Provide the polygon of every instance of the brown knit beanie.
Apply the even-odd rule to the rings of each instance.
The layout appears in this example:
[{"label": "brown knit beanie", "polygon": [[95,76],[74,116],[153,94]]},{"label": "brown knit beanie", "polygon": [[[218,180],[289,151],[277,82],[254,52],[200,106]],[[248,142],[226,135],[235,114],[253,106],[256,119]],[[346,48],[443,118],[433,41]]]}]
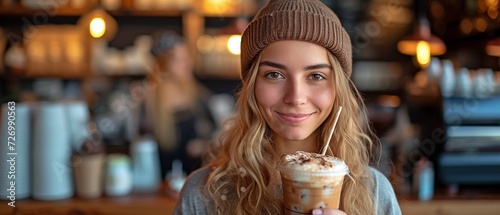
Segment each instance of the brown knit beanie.
[{"label": "brown knit beanie", "polygon": [[345,73],[350,77],[352,64],[352,55],[351,44],[349,36],[341,24],[335,13],[328,7],[318,0],[270,0],[256,15],[247,27],[242,36],[241,43],[241,77],[244,79],[248,73],[252,63],[256,56],[268,45],[274,42],[284,40],[297,40],[311,42],[323,46],[337,57]]}]

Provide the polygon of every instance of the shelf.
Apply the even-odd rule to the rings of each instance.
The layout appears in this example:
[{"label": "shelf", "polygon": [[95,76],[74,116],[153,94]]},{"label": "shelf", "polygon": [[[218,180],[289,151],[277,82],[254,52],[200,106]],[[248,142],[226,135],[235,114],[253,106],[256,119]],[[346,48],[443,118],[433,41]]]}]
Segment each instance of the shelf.
[{"label": "shelf", "polygon": [[[81,16],[87,13],[93,8],[95,4],[95,0],[90,0],[87,5],[81,8],[73,8],[69,6],[63,6],[56,8],[52,7],[48,7],[45,9],[33,9],[27,8],[19,4],[14,5],[0,8],[0,17],[5,18],[20,18],[28,16],[31,17],[37,16],[42,17],[51,17],[74,16]],[[147,10],[142,10],[131,8],[126,7],[116,10],[107,10],[107,12],[113,16],[118,17],[125,17],[129,16],[138,17],[136,16],[145,17],[178,17],[182,16],[185,10],[174,10],[170,9],[166,10],[157,9]]]},{"label": "shelf", "polygon": [[48,73],[31,74],[27,74],[23,71],[20,71],[20,72],[16,74],[12,74],[0,73],[0,80],[13,80],[18,79],[16,80],[33,79],[44,78],[65,79],[82,79],[87,78],[91,76],[89,72],[68,73],[46,74]]},{"label": "shelf", "polygon": [[[50,11],[38,10],[34,10],[23,8],[18,7],[14,7],[11,9],[0,8],[0,18],[13,18],[15,19],[25,17],[31,17],[38,16],[41,20],[43,16],[44,17],[78,17],[83,15],[90,10],[88,9],[83,10],[71,8],[59,8],[56,14],[52,14],[55,12]],[[183,11],[167,10],[117,10],[113,11],[106,11],[114,17],[156,17],[160,18],[165,17],[181,17],[184,13]]]},{"label": "shelf", "polygon": [[124,17],[128,16],[137,17],[180,17],[183,15],[184,11],[178,10],[109,10],[111,11],[106,11],[111,15],[117,17]]},{"label": "shelf", "polygon": [[40,79],[46,78],[51,79],[83,79],[104,78],[133,78],[131,79],[143,78],[147,76],[146,74],[120,74],[112,75],[94,74],[86,75],[88,74],[78,75],[23,75],[19,75],[9,76],[0,74],[0,80],[15,80],[13,79],[19,80]]},{"label": "shelf", "polygon": [[5,6],[0,8],[0,17],[7,18],[19,18],[29,16],[31,17],[36,16],[40,17],[61,16],[80,16],[86,12],[92,7],[94,0],[90,0],[85,7],[77,9],[78,8],[73,8],[69,6],[63,6],[56,8],[51,6],[47,6],[46,9],[33,9],[27,8],[19,4],[17,4],[10,6]]},{"label": "shelf", "polygon": [[42,72],[30,73],[24,70],[20,71],[21,70],[17,70],[13,73],[9,74],[6,72],[8,71],[0,72],[0,80],[21,80],[40,79],[44,78],[55,79],[83,79],[106,78],[134,78],[132,79],[143,78],[149,75],[144,71],[143,73],[137,72],[139,73],[133,73],[127,74],[129,73],[104,74],[96,72],[89,70],[76,70],[72,71],[68,70],[65,72],[55,72],[49,73],[50,70],[45,70]]},{"label": "shelf", "polygon": [[43,201],[28,199],[16,200],[14,208],[7,205],[8,201],[0,200],[0,215],[7,214],[90,214],[113,215],[119,214],[122,215],[137,215],[148,214],[152,215],[169,214],[173,214],[177,200],[177,198],[167,195],[165,184],[158,193],[150,194],[143,194],[135,193],[121,197],[104,197],[93,199],[72,198],[63,200],[53,201]]}]

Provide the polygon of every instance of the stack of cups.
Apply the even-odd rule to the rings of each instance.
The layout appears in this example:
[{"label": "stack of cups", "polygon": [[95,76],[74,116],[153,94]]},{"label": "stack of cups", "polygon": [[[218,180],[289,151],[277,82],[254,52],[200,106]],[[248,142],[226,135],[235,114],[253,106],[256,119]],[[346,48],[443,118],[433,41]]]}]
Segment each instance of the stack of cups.
[{"label": "stack of cups", "polygon": [[[11,195],[17,199],[21,199],[29,197],[31,194],[30,178],[31,178],[30,172],[31,168],[30,161],[30,136],[30,124],[30,107],[28,104],[16,103],[10,103],[10,106],[6,103],[2,105],[1,113],[0,138],[0,159],[2,162],[6,162],[6,165],[0,165],[0,175],[2,176],[0,179],[0,199],[9,199]],[[11,122],[11,129],[9,129],[9,122]],[[13,187],[11,187],[11,182],[15,183]],[[15,135],[10,135],[9,132],[10,132]],[[9,149],[9,146],[14,147]]]},{"label": "stack of cups", "polygon": [[72,170],[70,165],[71,149],[69,129],[65,106],[61,103],[53,102],[41,102],[37,108],[35,116],[34,129],[33,164],[33,198],[40,200],[56,200],[68,198],[73,195]]}]

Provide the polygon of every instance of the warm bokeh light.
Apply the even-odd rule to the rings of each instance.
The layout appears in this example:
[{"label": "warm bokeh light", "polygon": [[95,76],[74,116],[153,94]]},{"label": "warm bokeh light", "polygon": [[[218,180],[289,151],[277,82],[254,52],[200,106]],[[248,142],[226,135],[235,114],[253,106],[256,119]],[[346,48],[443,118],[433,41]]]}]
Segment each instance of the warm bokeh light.
[{"label": "warm bokeh light", "polygon": [[473,26],[472,22],[468,19],[463,19],[460,23],[460,28],[463,33],[468,34],[472,32]]},{"label": "warm bokeh light", "polygon": [[78,64],[82,63],[84,56],[83,57],[84,52],[84,48],[82,43],[76,40],[69,40],[67,41],[66,42],[65,49],[64,51],[66,60],[69,62],[76,64]]},{"label": "warm bokeh light", "polygon": [[417,61],[421,66],[425,66],[429,64],[430,60],[430,47],[428,42],[426,41],[419,41],[416,48],[416,55]]},{"label": "warm bokeh light", "polygon": [[230,52],[235,55],[239,55],[241,51],[240,48],[241,39],[241,35],[234,35],[230,36],[227,42],[227,47],[229,51]]},{"label": "warm bokeh light", "polygon": [[428,44],[430,48],[430,54],[434,56],[439,55],[446,53],[446,47],[444,43],[438,38],[435,36],[431,36],[431,38],[427,40],[421,39],[423,38],[417,39],[404,39],[398,42],[397,47],[398,51],[402,53],[407,55],[414,56],[417,54],[417,49],[418,43],[422,41],[426,41]]},{"label": "warm bokeh light", "polygon": [[443,19],[445,15],[445,11],[441,3],[437,1],[433,1],[431,4],[431,12],[432,16],[436,18],[437,19]]},{"label": "warm bokeh light", "polygon": [[79,26],[86,31],[89,32],[92,38],[104,40],[109,42],[113,39],[116,34],[118,30],[118,24],[114,18],[108,13],[102,9],[98,7],[79,18],[77,24]]},{"label": "warm bokeh light", "polygon": [[478,18],[477,20],[476,18],[475,26],[476,30],[478,30],[480,32],[484,32],[487,28],[487,23],[485,19],[483,18]]},{"label": "warm bokeh light", "polygon": [[378,99],[378,103],[382,106],[388,107],[392,107],[394,108],[399,107],[401,103],[401,99],[397,96],[391,95],[381,95]]},{"label": "warm bokeh light", "polygon": [[498,9],[495,7],[490,7],[487,12],[488,16],[492,19],[496,19],[498,16]]},{"label": "warm bokeh light", "polygon": [[102,18],[98,17],[91,20],[89,27],[91,36],[95,38],[100,38],[105,34],[106,30],[106,24],[104,20]]},{"label": "warm bokeh light", "polygon": [[226,13],[227,11],[234,10],[234,8],[235,6],[233,1],[227,0],[204,0],[203,3],[203,8],[204,12],[208,14],[219,15]]},{"label": "warm bokeh light", "polygon": [[491,7],[497,6],[498,4],[498,0],[486,0],[485,3],[486,1],[486,6]]}]

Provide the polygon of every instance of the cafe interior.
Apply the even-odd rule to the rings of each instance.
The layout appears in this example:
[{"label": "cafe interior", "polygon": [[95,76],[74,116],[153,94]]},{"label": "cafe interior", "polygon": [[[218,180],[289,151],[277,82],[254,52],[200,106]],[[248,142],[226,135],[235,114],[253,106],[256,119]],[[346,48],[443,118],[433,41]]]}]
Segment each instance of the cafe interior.
[{"label": "cafe interior", "polygon": [[[0,0],[0,100],[1,104],[0,145],[0,214],[172,214],[187,175],[203,164],[203,155],[214,142],[225,121],[233,114],[240,82],[240,39],[245,27],[268,0]],[[372,165],[387,176],[393,186],[403,214],[498,214],[500,207],[500,6],[499,0],[321,0],[336,13],[350,37],[353,50],[353,70],[351,79],[363,96],[370,122],[382,145],[382,156]],[[178,40],[185,48],[168,54],[160,53],[164,47],[171,46]],[[171,55],[174,67],[163,68],[163,57]],[[158,109],[172,110],[172,114],[156,115]],[[162,69],[177,71],[178,75],[160,73]],[[16,131],[15,146],[9,140]],[[15,165],[8,162],[15,155]],[[10,176],[16,176],[14,187]]]}]

